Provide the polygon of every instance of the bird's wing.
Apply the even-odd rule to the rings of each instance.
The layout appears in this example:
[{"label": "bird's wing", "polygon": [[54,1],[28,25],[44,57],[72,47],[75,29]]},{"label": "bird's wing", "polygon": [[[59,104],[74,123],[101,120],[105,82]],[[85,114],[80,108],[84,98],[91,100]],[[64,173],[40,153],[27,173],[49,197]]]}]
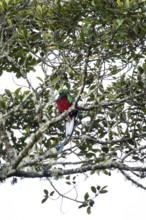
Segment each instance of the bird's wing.
[{"label": "bird's wing", "polygon": [[72,104],[74,101],[74,97],[69,94],[67,94],[67,100]]}]

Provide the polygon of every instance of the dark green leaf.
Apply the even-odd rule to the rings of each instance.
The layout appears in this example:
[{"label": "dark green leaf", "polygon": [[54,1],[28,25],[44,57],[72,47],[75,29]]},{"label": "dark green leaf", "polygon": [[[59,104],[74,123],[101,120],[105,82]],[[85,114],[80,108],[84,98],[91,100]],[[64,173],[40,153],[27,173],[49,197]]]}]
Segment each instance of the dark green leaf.
[{"label": "dark green leaf", "polygon": [[104,190],[100,190],[99,193],[102,194],[107,193],[109,191],[102,189]]},{"label": "dark green leaf", "polygon": [[87,214],[91,214],[91,208],[90,205],[87,209]]},{"label": "dark green leaf", "polygon": [[71,182],[67,181],[66,184],[71,185]]},{"label": "dark green leaf", "polygon": [[84,196],[84,200],[87,201],[89,198],[89,193],[87,191]]},{"label": "dark green leaf", "polygon": [[50,194],[50,196],[53,196],[55,192],[56,191],[52,191]]},{"label": "dark green leaf", "polygon": [[9,89],[5,89],[5,94],[6,92],[7,96],[11,97],[12,95],[11,91]]},{"label": "dark green leaf", "polygon": [[93,186],[91,186],[91,190],[94,194],[95,193],[97,192],[95,187]]},{"label": "dark green leaf", "polygon": [[47,197],[43,199],[41,203],[42,203],[46,202],[48,198]]},{"label": "dark green leaf", "polygon": [[48,196],[48,192],[49,194],[48,190],[44,189],[45,196]]}]

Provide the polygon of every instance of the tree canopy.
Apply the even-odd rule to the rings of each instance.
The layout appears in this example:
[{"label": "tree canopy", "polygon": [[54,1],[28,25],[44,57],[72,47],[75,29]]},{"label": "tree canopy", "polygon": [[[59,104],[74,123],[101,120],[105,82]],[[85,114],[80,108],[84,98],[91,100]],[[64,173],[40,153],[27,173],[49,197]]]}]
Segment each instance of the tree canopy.
[{"label": "tree canopy", "polygon": [[[146,144],[145,140],[146,132],[146,16],[146,4],[144,0],[45,0],[0,0],[0,28],[1,32],[0,43],[0,75],[7,73],[11,78],[11,73],[19,80],[23,78],[27,83],[26,87],[20,86],[13,92],[7,87],[0,96],[0,180],[2,181],[10,177],[40,178],[44,177],[48,179],[53,188],[52,180],[64,181],[75,187],[77,174],[88,173],[89,176],[103,173],[110,176],[113,171],[119,170],[123,176],[136,185],[146,190],[146,186],[142,185],[139,180],[145,177],[146,167],[145,162]],[[70,111],[76,108],[78,109],[78,115],[74,132],[71,138],[67,142],[61,155],[57,156],[57,151],[64,138],[64,121]],[[61,114],[57,111],[55,101],[58,91],[63,88],[68,89],[76,98],[73,106],[67,111]],[[90,198],[90,193],[86,191],[82,201],[78,201],[81,207],[86,207],[89,214],[94,203],[93,198],[107,191],[105,187],[98,186],[93,184],[90,191],[95,195]],[[30,72],[39,79],[39,84],[36,88],[34,83],[30,81],[28,76]],[[55,193],[59,193],[55,186],[50,194],[44,189],[45,196],[43,202]],[[41,69],[38,76],[38,65]]]}]

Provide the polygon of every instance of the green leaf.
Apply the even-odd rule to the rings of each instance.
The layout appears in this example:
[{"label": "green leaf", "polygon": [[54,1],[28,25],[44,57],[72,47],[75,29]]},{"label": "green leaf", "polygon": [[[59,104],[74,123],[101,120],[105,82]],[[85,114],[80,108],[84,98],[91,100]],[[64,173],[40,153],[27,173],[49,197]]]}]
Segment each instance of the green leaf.
[{"label": "green leaf", "polygon": [[55,192],[56,191],[52,191],[50,194],[50,196],[53,196]]},{"label": "green leaf", "polygon": [[106,186],[102,187],[102,190],[106,188],[107,188],[107,184]]},{"label": "green leaf", "polygon": [[99,192],[101,194],[107,193],[109,191],[104,188],[107,188],[107,186],[105,186],[101,188]]},{"label": "green leaf", "polygon": [[95,187],[93,186],[91,186],[91,191],[94,193],[98,192],[97,191]]},{"label": "green leaf", "polygon": [[28,133],[29,135],[30,131],[30,128],[28,127],[26,128],[25,129],[26,133]]},{"label": "green leaf", "polygon": [[37,5],[36,10],[38,13],[42,14],[42,9],[41,5]]},{"label": "green leaf", "polygon": [[87,214],[91,214],[91,208],[90,205],[87,209]]},{"label": "green leaf", "polygon": [[70,180],[70,175],[69,175],[65,178],[68,180]]},{"label": "green leaf", "polygon": [[84,196],[84,200],[87,201],[89,198],[89,193],[87,191]]},{"label": "green leaf", "polygon": [[39,81],[44,82],[42,78],[38,76],[39,77],[36,77]]},{"label": "green leaf", "polygon": [[44,189],[45,196],[48,196],[49,193],[48,190]]},{"label": "green leaf", "polygon": [[97,186],[97,189],[100,190],[102,188],[99,186]]},{"label": "green leaf", "polygon": [[48,190],[44,189],[44,195],[45,193],[44,198],[41,202],[42,203],[46,202],[49,197],[48,194],[49,194]]},{"label": "green leaf", "polygon": [[61,77],[61,75],[58,75],[55,77],[51,80],[50,79],[50,84],[51,86],[55,86],[59,81]]},{"label": "green leaf", "polygon": [[34,14],[33,10],[29,9],[28,9],[26,13],[28,14],[26,15],[30,15],[33,16]]},{"label": "green leaf", "polygon": [[45,198],[40,202],[42,203],[46,202],[48,198],[47,197]]},{"label": "green leaf", "polygon": [[143,64],[143,68],[146,72],[146,62],[144,63]]},{"label": "green leaf", "polygon": [[94,7],[95,5],[96,7],[95,0],[92,0],[91,3]]},{"label": "green leaf", "polygon": [[11,1],[12,0],[4,0],[7,6],[8,6]]},{"label": "green leaf", "polygon": [[106,190],[100,190],[99,193],[102,194],[109,192]]},{"label": "green leaf", "polygon": [[110,176],[111,175],[110,171],[104,170],[103,169],[103,173],[106,175]]},{"label": "green leaf", "polygon": [[125,4],[126,8],[129,8],[130,6],[130,1],[129,0],[125,0]]},{"label": "green leaf", "polygon": [[121,0],[117,0],[117,2],[118,6],[122,7],[123,6],[123,2]]},{"label": "green leaf", "polygon": [[67,181],[66,184],[71,185],[71,182]]},{"label": "green leaf", "polygon": [[4,10],[3,4],[4,3],[0,2],[0,12],[1,14]]},{"label": "green leaf", "polygon": [[12,93],[11,92],[9,89],[5,89],[5,92],[7,96],[12,97]]},{"label": "green leaf", "polygon": [[117,27],[119,27],[123,24],[124,20],[125,19],[116,19],[115,21],[117,25]]},{"label": "green leaf", "polygon": [[84,202],[85,203],[81,203],[83,204],[78,207],[79,208],[81,208],[89,206],[88,205],[88,203]]},{"label": "green leaf", "polygon": [[17,89],[14,91],[14,93],[16,96],[20,93],[21,89],[21,87]]},{"label": "green leaf", "polygon": [[3,96],[0,100],[0,106],[3,108],[7,107],[6,106],[6,98],[4,97]]},{"label": "green leaf", "polygon": [[12,26],[13,24],[11,20],[12,19],[7,18],[7,22],[9,26]]}]

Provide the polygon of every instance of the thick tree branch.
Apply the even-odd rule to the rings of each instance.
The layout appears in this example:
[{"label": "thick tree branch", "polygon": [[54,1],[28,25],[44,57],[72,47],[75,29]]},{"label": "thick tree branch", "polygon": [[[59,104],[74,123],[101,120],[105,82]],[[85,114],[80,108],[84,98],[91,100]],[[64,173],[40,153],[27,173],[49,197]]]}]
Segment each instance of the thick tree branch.
[{"label": "thick tree branch", "polygon": [[112,162],[108,164],[103,164],[89,165],[73,169],[68,169],[64,170],[62,169],[57,169],[45,171],[37,172],[31,171],[33,172],[27,172],[19,170],[13,170],[13,171],[9,173],[7,177],[15,176],[19,177],[36,178],[49,177],[53,177],[55,176],[60,177],[62,176],[75,174],[88,172],[89,171],[103,170],[107,169],[111,170],[114,169],[126,171],[130,171],[146,172],[146,167],[132,166],[131,167],[127,165],[120,163],[116,162]]}]

